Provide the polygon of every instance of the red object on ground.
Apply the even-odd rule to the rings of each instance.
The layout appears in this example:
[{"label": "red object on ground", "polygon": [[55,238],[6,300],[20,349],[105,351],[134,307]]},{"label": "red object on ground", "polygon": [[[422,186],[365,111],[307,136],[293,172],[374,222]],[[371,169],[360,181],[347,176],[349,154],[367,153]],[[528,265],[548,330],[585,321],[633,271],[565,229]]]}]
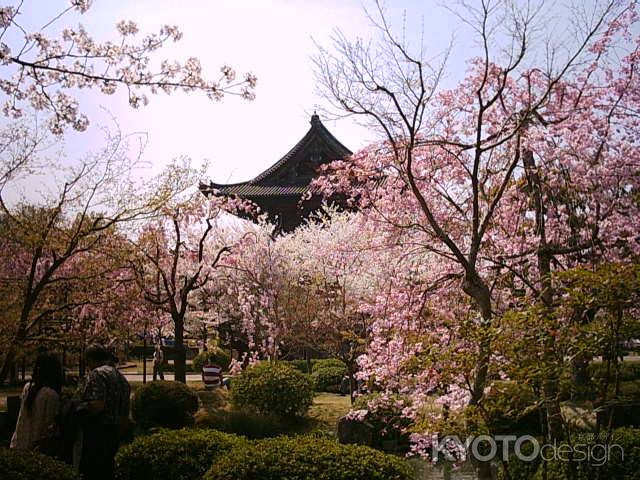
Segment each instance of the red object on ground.
[{"label": "red object on ground", "polygon": [[202,380],[204,384],[205,388],[210,388],[217,387],[222,385],[223,375],[223,369],[221,366],[213,364],[207,364],[202,366]]}]

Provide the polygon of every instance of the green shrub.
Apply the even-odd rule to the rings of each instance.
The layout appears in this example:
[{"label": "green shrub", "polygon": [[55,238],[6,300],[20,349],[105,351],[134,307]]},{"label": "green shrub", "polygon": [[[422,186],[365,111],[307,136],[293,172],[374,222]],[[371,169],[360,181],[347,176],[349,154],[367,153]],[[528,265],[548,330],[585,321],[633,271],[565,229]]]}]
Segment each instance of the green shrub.
[{"label": "green shrub", "polygon": [[[284,360],[286,363],[302,373],[310,373],[307,368],[307,360],[301,359],[297,359],[293,360]],[[311,368],[313,372],[313,364],[318,360],[312,359],[311,360]]]},{"label": "green shrub", "polygon": [[328,359],[318,359],[313,361],[312,366],[312,373],[322,369],[333,368],[339,368],[343,370],[343,376],[346,374],[347,368],[346,364],[342,360],[335,358],[330,358]]},{"label": "green shrub", "polygon": [[311,372],[308,371],[307,366],[307,360],[305,359],[284,360],[286,363],[302,373],[312,373],[319,369],[330,367],[339,367],[344,368],[346,374],[346,364],[342,361],[333,357],[328,359],[310,359],[311,368]]},{"label": "green shrub", "polygon": [[131,443],[121,448],[116,457],[116,480],[192,480],[200,479],[218,457],[226,455],[231,449],[245,441],[235,436],[209,429],[183,429],[181,430],[165,430],[146,436],[139,437]]},{"label": "green shrub", "polygon": [[[585,459],[568,461],[557,459],[549,462],[544,465],[539,457],[530,463],[512,456],[507,463],[511,480],[543,480],[545,467],[546,469],[547,480],[591,480],[597,478],[623,480],[640,480],[640,429],[628,428],[620,428],[615,430],[609,443],[611,447],[608,461],[596,460],[605,453],[601,446],[597,450],[595,460],[589,461]],[[605,441],[591,438],[586,434],[576,434],[571,441],[575,452],[579,450],[583,452],[597,444],[602,445]],[[497,477],[502,480],[506,477],[502,470]],[[525,450],[525,454],[531,453]],[[573,469],[573,474],[569,471]],[[567,455],[566,451],[563,455]]]},{"label": "green shrub", "polygon": [[218,365],[219,366],[226,370],[229,366],[231,361],[231,355],[225,351],[220,349],[215,350],[205,351],[195,356],[192,362],[193,371],[197,372],[201,372],[202,366],[209,363]]},{"label": "green shrub", "polygon": [[312,404],[314,395],[313,382],[309,375],[303,374],[286,364],[281,362],[274,363],[265,361],[249,367],[233,380],[231,391],[232,403],[239,409],[250,409],[265,415],[273,414],[281,418],[292,417],[301,417],[305,415]]},{"label": "green shrub", "polygon": [[211,428],[220,431],[243,436],[249,439],[259,439],[275,437],[287,433],[287,428],[277,417],[270,415],[263,415],[258,413],[242,410],[233,410],[229,411],[220,411],[206,414],[196,419],[196,426]]},{"label": "green shrub", "polygon": [[482,407],[485,412],[483,416],[491,433],[496,434],[523,434],[536,435],[540,433],[541,428],[539,410],[536,397],[528,385],[510,381],[499,381],[494,383],[482,401]]},{"label": "green shrub", "polygon": [[400,458],[385,454],[364,446],[342,445],[330,440],[307,436],[286,437],[257,441],[252,444],[240,446],[218,460],[206,474],[203,480],[307,480],[311,479],[334,480],[408,480],[413,478],[413,472],[410,466]]},{"label": "green shrub", "polygon": [[[173,363],[169,363],[165,361],[163,367],[163,372],[166,373],[174,373],[175,371],[175,364]],[[200,373],[200,371],[196,372],[191,364],[187,364],[186,366],[186,370],[184,370],[188,373]],[[150,373],[152,373],[152,370],[150,370]]]},{"label": "green shrub", "polygon": [[620,393],[621,397],[626,399],[633,400],[640,400],[640,380],[634,380],[632,381],[625,381],[620,383]]},{"label": "green shrub", "polygon": [[402,414],[403,409],[411,405],[411,401],[408,397],[397,394],[391,395],[384,395],[380,393],[375,393],[364,396],[357,397],[351,410],[367,410],[368,412],[362,420],[372,427],[372,447],[392,453],[409,451],[410,442],[409,434],[406,430],[412,425],[413,421]]},{"label": "green shrub", "polygon": [[311,376],[313,380],[316,391],[325,392],[338,393],[340,390],[340,385],[345,373],[345,367],[325,367],[327,368],[316,369]]},{"label": "green shrub", "polygon": [[50,457],[36,452],[14,449],[0,448],[0,478],[9,480],[79,480],[79,478],[71,466],[59,461],[55,460]]},{"label": "green shrub", "polygon": [[[622,362],[620,365],[620,381],[627,381],[640,380],[640,362]],[[588,368],[590,374],[596,381],[601,382],[606,376],[606,362],[592,362]],[[613,367],[612,369],[611,375],[613,379]]]},{"label": "green shrub", "polygon": [[132,406],[133,417],[138,425],[144,429],[152,427],[181,428],[193,424],[193,414],[198,410],[198,397],[196,392],[181,382],[169,381],[157,381],[148,383],[137,389],[134,395]]}]

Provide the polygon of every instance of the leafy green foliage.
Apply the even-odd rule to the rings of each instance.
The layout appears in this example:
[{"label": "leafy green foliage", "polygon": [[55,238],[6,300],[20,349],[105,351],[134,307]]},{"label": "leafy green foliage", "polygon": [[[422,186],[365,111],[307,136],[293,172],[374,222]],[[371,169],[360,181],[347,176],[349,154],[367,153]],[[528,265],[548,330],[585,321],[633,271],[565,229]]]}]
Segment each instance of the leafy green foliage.
[{"label": "leafy green foliage", "polygon": [[311,372],[308,371],[308,367],[307,360],[303,359],[285,360],[286,364],[290,365],[302,373],[314,373],[316,370],[328,367],[339,367],[344,368],[346,373],[346,364],[341,360],[336,358],[322,359],[317,359],[313,358],[315,359],[310,359],[311,368]]},{"label": "leafy green foliage", "polygon": [[328,392],[335,393],[339,392],[341,382],[347,370],[343,367],[328,366],[330,367],[316,368],[311,376],[314,382],[315,390],[321,392]]},{"label": "leafy green foliage", "polygon": [[[546,464],[547,480],[591,480],[596,478],[607,479],[640,480],[640,429],[628,428],[620,428],[615,430],[609,443],[610,447],[608,459],[605,458],[605,451],[601,448],[593,449],[596,444],[603,445],[603,441],[587,437],[583,434],[576,434],[572,439],[572,444],[576,454],[574,461],[565,461],[557,459]],[[513,456],[507,463],[510,479],[515,480],[543,480],[545,466],[539,460],[532,462],[526,462]],[[580,458],[578,451],[586,452],[588,448],[592,448],[594,453],[590,461]],[[499,479],[505,479],[506,475],[501,471],[498,476]]]},{"label": "leafy green foliage", "polygon": [[408,480],[413,478],[413,472],[410,466],[401,459],[364,446],[342,445],[330,440],[307,436],[300,436],[292,438],[284,437],[253,442],[252,444],[239,446],[217,461],[205,475],[203,480],[307,480],[311,479],[336,480]]},{"label": "leafy green foliage", "polygon": [[139,437],[130,444],[122,447],[116,457],[116,480],[184,480],[199,479],[206,472],[216,459],[227,454],[235,446],[241,444],[244,440],[236,436],[207,429],[184,429],[180,430],[165,430],[146,436]]},{"label": "leafy green foliage", "polygon": [[137,424],[144,429],[154,427],[181,428],[193,424],[193,414],[198,410],[198,397],[196,392],[181,382],[169,381],[158,381],[145,384],[136,390],[132,405],[132,413]]},{"label": "leafy green foliage", "polygon": [[383,395],[378,392],[364,396],[358,397],[353,405],[352,410],[368,410],[364,420],[372,429],[372,447],[389,452],[405,452],[409,450],[409,434],[407,430],[412,426],[413,421],[402,414],[403,409],[411,405],[411,401],[408,397],[397,394],[393,395]]},{"label": "leafy green foliage", "polygon": [[312,366],[312,374],[319,370],[323,369],[334,368],[338,368],[343,370],[343,375],[345,375],[347,366],[342,360],[335,358],[331,358],[327,359],[318,359],[313,361]]},{"label": "leafy green foliage", "polygon": [[240,375],[233,380],[231,392],[232,403],[240,409],[247,408],[266,415],[272,414],[281,418],[292,417],[301,417],[305,415],[312,404],[314,395],[313,382],[310,376],[301,373],[292,367],[281,362],[261,362],[248,368]]},{"label": "leafy green foliage", "polygon": [[220,349],[205,351],[200,353],[193,358],[192,365],[194,372],[201,372],[202,366],[209,363],[218,365],[219,366],[226,370],[228,368],[231,361],[231,355],[225,351]]},{"label": "leafy green foliage", "polygon": [[266,415],[244,410],[232,410],[230,411],[222,410],[205,415],[196,419],[196,426],[209,428],[246,437],[250,439],[258,439],[275,437],[287,433],[287,427],[276,417],[272,415]]},{"label": "leafy green foliage", "polygon": [[36,452],[13,449],[0,448],[0,478],[10,480],[80,480],[71,466],[47,456]]},{"label": "leafy green foliage", "polygon": [[534,393],[528,385],[519,382],[507,381],[496,381],[491,387],[482,402],[482,415],[491,433],[496,434],[535,434],[540,433],[540,423],[539,406]]},{"label": "leafy green foliage", "polygon": [[291,366],[302,373],[306,373],[310,374],[313,370],[313,364],[319,360],[316,359],[310,359],[311,367],[311,372],[308,371],[307,366],[307,361],[303,359],[295,359],[293,360],[283,360],[283,362]]},{"label": "leafy green foliage", "polygon": [[[627,381],[640,380],[640,362],[622,362],[619,366],[620,381]],[[606,377],[607,374],[606,363],[602,362],[592,362],[589,366],[589,374],[596,380],[601,380]]]}]

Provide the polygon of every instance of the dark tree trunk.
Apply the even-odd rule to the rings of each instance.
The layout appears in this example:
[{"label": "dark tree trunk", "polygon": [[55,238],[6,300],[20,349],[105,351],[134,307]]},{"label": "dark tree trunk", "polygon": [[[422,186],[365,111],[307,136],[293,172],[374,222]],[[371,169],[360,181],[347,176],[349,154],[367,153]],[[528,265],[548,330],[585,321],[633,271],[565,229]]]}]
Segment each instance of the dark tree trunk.
[{"label": "dark tree trunk", "polygon": [[184,345],[184,318],[174,317],[175,337],[174,377],[175,381],[179,381],[186,384],[186,351]]},{"label": "dark tree trunk", "polygon": [[[491,325],[492,315],[491,294],[489,288],[476,272],[467,272],[464,279],[463,289],[466,294],[473,298],[478,308],[480,314],[483,327],[487,328]],[[475,406],[482,398],[487,381],[489,364],[491,350],[490,337],[487,335],[480,340],[478,357],[476,361],[476,374],[473,383],[470,404]]]},{"label": "dark tree trunk", "polygon": [[312,367],[311,356],[310,352],[306,347],[304,350],[304,354],[305,356],[307,373],[310,374],[312,373]]},{"label": "dark tree trunk", "polygon": [[[466,294],[473,298],[479,311],[483,327],[487,328],[491,325],[492,317],[492,306],[490,289],[475,271],[471,271],[466,274],[464,280],[463,289]],[[477,405],[482,399],[487,382],[491,349],[490,337],[487,335],[480,339],[478,356],[476,362],[476,372],[472,387],[470,405]],[[489,461],[484,461],[473,458],[472,460],[478,480],[493,480],[491,464]]]},{"label": "dark tree trunk", "polygon": [[8,347],[3,359],[2,368],[0,368],[0,385],[4,384],[10,374],[13,365],[15,361],[16,352],[14,343],[11,343]]},{"label": "dark tree trunk", "polygon": [[146,384],[147,370],[147,334],[146,325],[145,327],[143,339],[143,350],[142,354],[143,370],[143,384]]},{"label": "dark tree trunk", "polygon": [[[537,255],[537,261],[540,278],[539,282],[541,289],[540,300],[546,311],[550,312],[553,305],[554,290],[551,277],[552,271],[551,265],[552,259],[546,239],[546,212],[543,195],[541,179],[531,150],[525,150],[522,155],[530,196],[534,207],[536,218],[536,232],[538,236]],[[558,375],[552,372],[543,383],[542,389],[544,404],[547,417],[547,430],[550,441],[561,437],[563,424],[558,397]],[[557,353],[555,347],[554,339],[549,333],[545,338],[543,355],[548,365],[555,365]]]},{"label": "dark tree trunk", "polygon": [[576,356],[572,361],[572,379],[571,400],[583,400],[587,399],[590,386],[590,378],[588,368],[590,360],[581,356]]}]

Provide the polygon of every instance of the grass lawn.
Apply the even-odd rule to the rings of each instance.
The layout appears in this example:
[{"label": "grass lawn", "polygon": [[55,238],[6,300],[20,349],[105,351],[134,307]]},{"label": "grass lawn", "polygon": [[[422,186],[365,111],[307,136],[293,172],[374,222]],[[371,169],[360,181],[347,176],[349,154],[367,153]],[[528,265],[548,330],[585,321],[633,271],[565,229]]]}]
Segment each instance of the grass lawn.
[{"label": "grass lawn", "polygon": [[317,423],[320,429],[332,433],[336,433],[338,420],[346,414],[350,410],[351,406],[349,396],[342,396],[337,394],[327,393],[318,393],[315,398],[309,413],[309,417]]},{"label": "grass lawn", "polygon": [[[350,401],[348,396],[328,393],[317,393],[309,412],[308,417],[287,423],[286,432],[290,434],[298,434],[313,432],[319,432],[337,435],[337,421],[350,410]],[[189,385],[196,389],[201,402],[201,409],[196,413],[196,418],[204,419],[209,414],[217,415],[222,411],[230,411],[232,407],[229,399],[230,394],[228,390],[221,388],[206,391],[200,381]]]}]

